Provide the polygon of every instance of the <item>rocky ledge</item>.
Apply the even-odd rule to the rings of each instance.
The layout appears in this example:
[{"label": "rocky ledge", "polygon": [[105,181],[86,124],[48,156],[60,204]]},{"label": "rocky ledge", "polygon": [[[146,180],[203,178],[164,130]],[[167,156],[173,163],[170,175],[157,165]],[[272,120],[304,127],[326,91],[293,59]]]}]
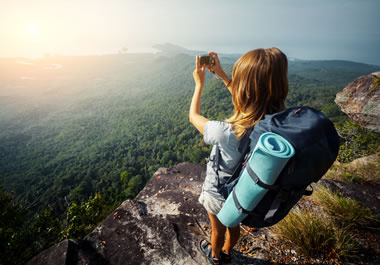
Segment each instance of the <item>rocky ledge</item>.
[{"label": "rocky ledge", "polygon": [[343,91],[339,92],[336,96],[335,102],[339,105],[343,112],[344,112],[352,119],[358,122],[362,126],[370,130],[380,133],[380,72],[376,72],[371,74],[359,77],[345,87]]},{"label": "rocky ledge", "polygon": [[[27,265],[68,264],[160,264],[207,264],[207,260],[200,251],[198,246],[200,239],[209,237],[209,230],[207,213],[198,202],[201,186],[205,176],[205,165],[182,163],[171,169],[160,168],[134,200],[128,200],[124,202],[107,217],[96,229],[82,240],[75,240],[69,239],[61,242],[44,251],[29,261]],[[267,262],[259,258],[247,257],[238,253],[234,257],[234,264],[267,264]]]},{"label": "rocky ledge", "polygon": [[[199,250],[199,241],[203,238],[210,238],[210,228],[207,213],[198,202],[198,198],[205,175],[205,165],[182,163],[170,169],[160,168],[134,200],[128,200],[124,202],[116,209],[93,231],[82,240],[65,240],[51,247],[29,261],[28,265],[53,265],[82,264],[100,265],[107,264],[113,265],[138,264],[209,264],[207,260]],[[294,246],[290,246],[273,236],[268,228],[253,230],[242,226],[241,238],[232,255],[232,264],[336,264],[327,260],[323,261],[300,255]],[[354,195],[364,204],[369,205],[378,215],[380,211],[380,197],[378,189],[331,180],[322,180],[321,184],[339,192],[344,192],[347,196]],[[296,207],[307,208],[317,213],[321,210],[308,199],[302,199]],[[376,240],[372,249],[377,249],[379,240],[378,235],[372,235],[365,232],[362,237],[372,237]],[[380,257],[372,258],[369,264],[374,261],[378,262]]]}]

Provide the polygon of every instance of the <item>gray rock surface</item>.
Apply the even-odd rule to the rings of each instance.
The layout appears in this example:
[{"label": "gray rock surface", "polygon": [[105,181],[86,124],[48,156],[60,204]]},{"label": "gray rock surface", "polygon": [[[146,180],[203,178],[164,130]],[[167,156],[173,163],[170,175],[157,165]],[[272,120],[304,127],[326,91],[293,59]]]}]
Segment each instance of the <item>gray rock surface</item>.
[{"label": "gray rock surface", "polygon": [[319,183],[321,184],[333,192],[337,192],[343,196],[354,199],[358,201],[364,205],[369,208],[378,215],[380,215],[380,192],[379,188],[371,186],[363,185],[341,181],[336,180],[322,179]]},{"label": "gray rock surface", "polygon": [[99,254],[93,247],[89,241],[81,240],[75,240],[67,239],[63,241],[40,253],[40,254],[29,261],[28,264],[44,265],[61,264],[67,265],[76,264],[84,264],[99,265],[108,264],[106,259]]},{"label": "gray rock surface", "polygon": [[[116,209],[93,231],[82,240],[65,240],[44,251],[29,261],[27,265],[43,265],[52,264],[56,265],[73,264],[135,264],[208,264],[207,260],[200,251],[198,245],[200,240],[209,236],[208,220],[207,213],[198,202],[201,186],[205,176],[205,165],[182,163],[171,169],[159,169],[145,187],[138,195],[135,200],[128,200],[124,202]],[[260,253],[255,257],[248,257],[236,252],[233,257],[233,264],[271,264],[261,258]]]},{"label": "gray rock surface", "polygon": [[339,105],[343,112],[345,112],[352,119],[358,122],[360,125],[365,127],[370,130],[380,133],[380,72],[376,72],[368,75],[359,77],[345,87],[343,91],[339,92],[336,96],[335,102]]}]

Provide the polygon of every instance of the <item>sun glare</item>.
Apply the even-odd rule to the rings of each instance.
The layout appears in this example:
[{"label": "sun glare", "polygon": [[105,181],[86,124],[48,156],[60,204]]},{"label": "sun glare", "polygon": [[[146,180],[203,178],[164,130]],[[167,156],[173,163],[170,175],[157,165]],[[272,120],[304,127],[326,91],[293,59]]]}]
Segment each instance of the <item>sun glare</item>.
[{"label": "sun glare", "polygon": [[29,24],[26,31],[28,37],[32,38],[36,38],[39,34],[39,30],[37,25],[35,24]]}]

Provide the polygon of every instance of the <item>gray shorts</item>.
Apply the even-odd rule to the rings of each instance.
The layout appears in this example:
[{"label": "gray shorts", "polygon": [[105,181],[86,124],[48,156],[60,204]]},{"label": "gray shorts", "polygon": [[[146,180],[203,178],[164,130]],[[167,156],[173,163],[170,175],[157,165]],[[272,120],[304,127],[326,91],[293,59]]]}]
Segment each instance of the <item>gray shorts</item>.
[{"label": "gray shorts", "polygon": [[217,215],[223,206],[224,205],[224,201],[219,200],[206,191],[204,191],[203,188],[199,198],[200,205],[201,203],[207,211],[215,215]]}]

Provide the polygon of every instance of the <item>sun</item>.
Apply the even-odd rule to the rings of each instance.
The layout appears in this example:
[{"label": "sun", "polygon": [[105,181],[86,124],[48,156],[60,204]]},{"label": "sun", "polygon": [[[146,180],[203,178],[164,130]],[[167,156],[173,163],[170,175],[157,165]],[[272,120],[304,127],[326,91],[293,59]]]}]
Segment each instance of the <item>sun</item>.
[{"label": "sun", "polygon": [[26,33],[29,38],[34,38],[38,37],[39,33],[39,29],[37,25],[35,24],[30,24],[27,26]]}]

